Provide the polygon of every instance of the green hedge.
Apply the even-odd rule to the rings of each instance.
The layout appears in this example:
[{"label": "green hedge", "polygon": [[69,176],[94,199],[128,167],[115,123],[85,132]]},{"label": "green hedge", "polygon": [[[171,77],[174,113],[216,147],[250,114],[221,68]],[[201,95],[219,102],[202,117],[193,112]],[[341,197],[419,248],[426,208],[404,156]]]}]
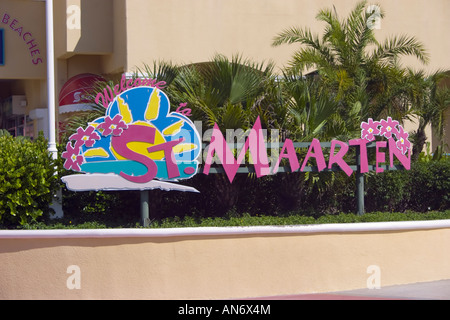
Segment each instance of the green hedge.
[{"label": "green hedge", "polygon": [[24,224],[36,219],[44,214],[49,212],[49,205],[52,201],[52,197],[58,186],[58,179],[54,171],[55,164],[47,150],[47,142],[41,134],[35,141],[23,137],[15,138],[5,131],[0,131],[0,224],[5,225]]},{"label": "green hedge", "polygon": [[156,228],[198,227],[214,227],[237,226],[251,226],[274,225],[296,225],[319,224],[348,223],[371,222],[402,221],[418,221],[431,220],[450,219],[450,210],[440,212],[429,212],[425,213],[411,212],[399,213],[401,212],[377,212],[367,213],[361,216],[350,213],[342,213],[335,215],[325,215],[315,218],[311,216],[307,216],[292,214],[281,216],[252,216],[245,214],[240,217],[208,218],[199,218],[189,216],[182,219],[177,217],[164,219],[160,221],[155,221],[151,227]]},{"label": "green hedge", "polygon": [[[300,185],[286,179],[286,174],[281,173],[276,175],[259,178],[241,175],[233,184],[239,196],[233,206],[226,207],[216,200],[222,195],[223,190],[217,189],[214,173],[208,176],[201,173],[183,183],[197,188],[201,193],[166,192],[155,190],[150,191],[151,218],[158,220],[171,217],[197,216],[205,218],[223,217],[227,215],[239,217],[245,213],[251,216],[262,215],[281,216],[289,214],[312,216],[316,218],[324,215],[337,214],[341,212],[352,213],[356,212],[355,178],[352,174],[349,178],[344,172],[313,174],[300,173],[292,177],[303,181]],[[450,209],[450,158],[444,160],[413,163],[411,170],[388,171],[378,174],[371,172],[365,175],[365,212],[401,212],[410,211],[423,212],[435,210],[443,211]],[[77,193],[66,191],[64,195],[64,206],[67,217],[73,221],[116,220],[129,225],[139,220],[139,191],[115,192],[81,192]]]},{"label": "green hedge", "polygon": [[[432,211],[424,213],[414,212],[377,212],[367,213],[361,216],[351,213],[342,213],[334,215],[324,215],[317,218],[309,216],[294,214],[287,214],[280,216],[271,215],[255,216],[245,213],[239,216],[233,214],[222,217],[209,217],[191,216],[166,218],[161,220],[153,220],[149,228],[170,228],[193,227],[220,227],[239,226],[290,225],[324,224],[341,223],[377,222],[396,221],[418,221],[431,220],[450,219],[450,210],[444,211]],[[119,225],[95,221],[90,222],[76,223],[67,219],[61,220],[53,220],[49,223],[32,223],[21,226],[22,229],[96,229],[101,228],[134,227],[142,227],[135,223],[127,225]]]},{"label": "green hedge", "polygon": [[412,210],[422,212],[433,210],[445,210],[450,208],[450,159],[447,157],[440,161],[416,162],[412,164],[411,170],[407,171],[390,171],[379,174],[371,174],[367,176],[367,183],[366,206],[368,211],[397,211]]}]

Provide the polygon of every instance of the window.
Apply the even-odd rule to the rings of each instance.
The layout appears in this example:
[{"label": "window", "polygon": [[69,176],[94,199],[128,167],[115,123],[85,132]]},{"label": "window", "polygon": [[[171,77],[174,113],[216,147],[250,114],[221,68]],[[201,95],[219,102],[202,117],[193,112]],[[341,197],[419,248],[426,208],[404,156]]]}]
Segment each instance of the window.
[{"label": "window", "polygon": [[4,46],[4,29],[0,29],[0,66],[3,66],[5,64],[4,57],[4,51],[5,53]]}]

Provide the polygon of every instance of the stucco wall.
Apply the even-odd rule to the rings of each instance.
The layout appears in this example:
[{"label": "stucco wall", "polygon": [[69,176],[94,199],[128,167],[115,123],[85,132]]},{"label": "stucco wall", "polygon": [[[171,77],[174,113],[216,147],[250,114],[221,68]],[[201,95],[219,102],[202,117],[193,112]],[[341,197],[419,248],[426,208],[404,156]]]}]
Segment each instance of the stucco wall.
[{"label": "stucco wall", "polygon": [[[366,223],[358,224],[285,227],[209,228],[147,230],[143,229],[131,230],[0,231],[0,299],[222,299],[335,291],[365,288],[369,277],[368,268],[375,265],[380,271],[381,286],[447,279],[450,279],[450,220],[424,222]],[[79,276],[80,289],[68,289],[67,280],[74,275]],[[68,270],[71,265],[79,266],[79,273]]]},{"label": "stucco wall", "polygon": [[[154,0],[126,0],[127,56],[127,68],[130,72],[136,67],[142,67],[143,62],[150,63],[154,60],[163,59],[186,64],[208,61],[216,52],[230,56],[237,53],[259,62],[273,60],[279,68],[285,66],[301,44],[284,45],[276,48],[271,46],[274,37],[283,30],[293,27],[308,28],[315,34],[323,35],[325,23],[315,20],[320,9],[335,9],[343,20],[360,0],[285,0],[281,1],[267,0],[197,0],[193,1],[173,0],[158,1]],[[448,57],[450,42],[444,40],[440,34],[444,30],[450,30],[450,21],[445,13],[450,11],[450,2],[445,0],[435,0],[431,3],[425,0],[368,1],[368,5],[377,3],[385,13],[385,17],[374,34],[381,43],[388,37],[395,35],[408,35],[417,37],[429,52],[431,60],[429,66],[424,66],[413,57],[401,61],[414,68],[432,71],[440,68],[445,69],[450,68]]]},{"label": "stucco wall", "polygon": [[42,79],[46,77],[46,45],[45,20],[35,17],[45,17],[45,8],[43,3],[35,1],[2,1],[0,8],[0,29],[4,29],[4,38],[5,64],[0,67],[0,79]]}]

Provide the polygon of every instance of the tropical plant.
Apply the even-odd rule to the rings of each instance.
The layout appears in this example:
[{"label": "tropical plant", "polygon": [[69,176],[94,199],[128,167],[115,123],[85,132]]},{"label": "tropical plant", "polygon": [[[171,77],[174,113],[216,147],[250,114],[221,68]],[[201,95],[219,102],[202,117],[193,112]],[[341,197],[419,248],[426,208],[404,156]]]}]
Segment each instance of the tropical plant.
[{"label": "tropical plant", "polygon": [[252,126],[257,117],[260,116],[264,126],[269,120],[269,106],[272,101],[266,90],[269,83],[274,80],[272,63],[256,63],[239,55],[234,55],[230,60],[225,56],[218,54],[213,57],[211,61],[204,63],[185,66],[179,68],[179,76],[175,79],[173,87],[168,90],[177,100],[188,102],[189,107],[198,114],[207,126],[212,127],[215,123],[222,129],[246,129]]},{"label": "tropical plant", "polygon": [[33,141],[25,137],[13,137],[6,131],[0,131],[0,223],[7,225],[11,225],[24,224],[36,219],[44,214],[50,211],[49,206],[58,187],[58,180],[55,174],[55,162],[47,150],[48,143],[41,132],[37,138]]},{"label": "tropical plant", "polygon": [[[339,113],[343,119],[350,119],[350,114],[354,111],[355,103],[361,103],[359,114],[361,120],[369,118],[379,118],[387,113],[398,119],[402,119],[408,115],[409,109],[404,97],[406,93],[405,82],[406,77],[405,70],[399,66],[399,59],[403,56],[413,56],[423,63],[428,63],[428,56],[423,45],[414,37],[404,36],[392,36],[382,43],[377,41],[370,23],[372,13],[367,11],[367,2],[363,1],[358,3],[346,19],[341,20],[335,10],[329,9],[323,9],[318,12],[316,19],[327,24],[322,36],[314,35],[310,29],[294,27],[285,30],[274,38],[273,45],[298,43],[304,46],[295,52],[289,64],[289,71],[295,73],[316,70],[323,85],[335,93],[335,98],[339,105]],[[384,18],[384,12],[380,11],[380,18]],[[351,127],[353,120],[346,123]]]},{"label": "tropical plant", "polygon": [[[417,116],[418,124],[417,130],[414,131],[411,138],[413,143],[413,159],[417,160],[422,151],[427,139],[426,132],[426,128],[430,123],[438,139],[442,139],[444,135],[445,114],[450,106],[450,88],[441,85],[442,80],[448,76],[448,72],[438,71],[428,76],[422,71],[417,72],[410,70],[409,75],[413,84],[409,92],[409,97],[414,114]],[[437,151],[444,148],[442,144],[437,147]]]},{"label": "tropical plant", "polygon": [[[309,28],[291,27],[278,34],[273,41],[274,46],[299,43],[301,46],[294,54],[284,73],[282,81],[283,101],[292,120],[288,122],[290,134],[298,140],[309,141],[313,138],[319,138],[323,141],[334,139],[348,140],[360,136],[360,123],[370,118],[380,118],[388,115],[400,120],[408,117],[411,112],[409,97],[412,84],[407,70],[399,66],[400,56],[413,55],[423,63],[427,63],[428,57],[422,44],[413,37],[403,36],[392,36],[383,43],[378,43],[370,21],[374,12],[367,12],[367,1],[360,1],[346,18],[341,20],[335,9],[323,9],[318,12],[316,19],[326,24],[322,36],[313,33]],[[298,199],[305,188],[309,190],[314,189],[320,191],[319,195],[326,192],[336,181],[333,173],[327,173],[327,180],[313,173],[282,180],[288,184],[284,189],[294,198]],[[384,12],[380,11],[380,19],[384,17]]]},{"label": "tropical plant", "polygon": [[[255,120],[259,117],[264,128],[275,126],[273,114],[279,100],[273,94],[274,79],[272,63],[256,63],[239,55],[234,55],[230,60],[223,55],[217,54],[208,62],[180,67],[178,76],[167,90],[168,94],[177,102],[187,102],[188,106],[192,111],[192,118],[201,119],[205,128],[212,128],[216,123],[225,134],[227,129],[238,130],[243,134],[254,125]],[[247,176],[237,176],[231,184],[224,174],[215,174],[212,179],[214,179],[214,185],[217,190],[217,200],[224,212],[236,204],[240,190],[248,181]]]},{"label": "tropical plant", "polygon": [[144,64],[142,68],[138,67],[136,71],[134,72],[132,76],[134,79],[143,77],[147,78],[156,79],[159,81],[165,81],[167,86],[171,85],[178,75],[179,71],[179,66],[170,61],[153,61],[152,65]]},{"label": "tropical plant", "polygon": [[338,103],[334,100],[332,95],[321,83],[310,77],[299,77],[295,75],[284,74],[281,80],[281,88],[283,96],[283,106],[290,117],[290,122],[285,123],[285,128],[288,129],[290,138],[296,141],[310,141],[314,138],[318,138],[324,140],[337,135],[335,128],[338,124],[339,120],[337,117]]}]

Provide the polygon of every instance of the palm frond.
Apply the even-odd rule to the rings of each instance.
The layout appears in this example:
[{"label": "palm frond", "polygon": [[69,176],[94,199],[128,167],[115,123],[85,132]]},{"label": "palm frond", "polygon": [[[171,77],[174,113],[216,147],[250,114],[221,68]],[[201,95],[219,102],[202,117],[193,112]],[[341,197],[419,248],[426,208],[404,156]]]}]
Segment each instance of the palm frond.
[{"label": "palm frond", "polygon": [[134,78],[142,77],[142,76],[155,79],[158,79],[158,81],[165,81],[168,86],[174,81],[177,76],[179,71],[179,67],[173,63],[169,61],[153,61],[153,65],[144,64],[142,68],[137,68],[133,75]]},{"label": "palm frond", "polygon": [[406,55],[407,56],[414,56],[423,63],[426,64],[429,62],[429,55],[425,49],[423,43],[419,42],[415,37],[411,37],[406,35],[401,35],[399,36],[394,36],[387,39],[384,44],[380,44],[377,49],[373,54],[372,59],[394,61],[400,56]]}]

